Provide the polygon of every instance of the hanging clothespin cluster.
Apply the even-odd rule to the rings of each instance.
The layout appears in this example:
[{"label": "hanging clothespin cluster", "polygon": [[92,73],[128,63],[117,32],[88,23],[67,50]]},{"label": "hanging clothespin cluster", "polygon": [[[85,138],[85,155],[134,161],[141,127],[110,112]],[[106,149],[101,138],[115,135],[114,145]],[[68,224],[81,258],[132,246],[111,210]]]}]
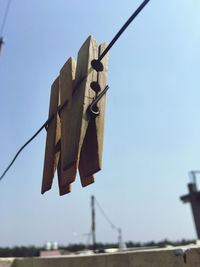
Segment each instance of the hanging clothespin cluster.
[{"label": "hanging clothespin cluster", "polygon": [[94,174],[102,169],[102,156],[106,98],[106,92],[108,89],[107,83],[108,53],[101,61],[102,70],[95,70],[92,66],[91,62],[98,58],[106,48],[108,44],[104,43],[99,46],[93,36],[89,36],[78,52],[77,64],[71,56],[60,71],[59,77],[53,83],[51,89],[50,105],[49,110],[49,116],[50,120],[47,129],[46,147],[45,152],[42,188],[41,192],[42,194],[51,189],[54,175],[57,168],[58,180],[60,195],[68,194],[71,190],[71,185],[75,180],[78,168],[82,186],[86,186],[94,182]]}]

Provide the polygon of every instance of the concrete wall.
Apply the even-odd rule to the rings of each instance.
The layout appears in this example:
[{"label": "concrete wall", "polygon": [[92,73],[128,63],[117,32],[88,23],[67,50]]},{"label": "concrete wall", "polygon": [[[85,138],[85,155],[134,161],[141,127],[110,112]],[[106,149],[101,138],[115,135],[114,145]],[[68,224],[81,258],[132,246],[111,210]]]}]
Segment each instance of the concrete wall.
[{"label": "concrete wall", "polygon": [[109,254],[100,254],[89,256],[76,256],[44,258],[0,258],[0,267],[196,267],[200,266],[200,247],[183,247],[185,248],[161,249],[152,250],[129,252],[124,252]]}]

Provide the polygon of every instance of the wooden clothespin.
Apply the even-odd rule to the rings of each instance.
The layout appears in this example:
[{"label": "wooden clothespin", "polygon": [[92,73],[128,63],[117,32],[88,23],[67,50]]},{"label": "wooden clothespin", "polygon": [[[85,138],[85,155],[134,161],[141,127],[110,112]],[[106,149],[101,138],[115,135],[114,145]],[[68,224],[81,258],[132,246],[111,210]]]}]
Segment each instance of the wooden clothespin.
[{"label": "wooden clothespin", "polygon": [[[94,182],[94,174],[101,169],[102,163],[103,136],[104,130],[105,108],[106,96],[104,93],[106,85],[107,75],[108,56],[106,55],[101,62],[103,69],[100,73],[93,69],[91,64],[92,60],[97,59],[107,46],[107,44],[103,44],[99,46],[93,36],[89,36],[79,51],[78,56],[77,67],[74,59],[70,58],[61,69],[59,76],[53,84],[51,90],[51,95],[49,113],[49,119],[54,113],[55,115],[51,121],[47,130],[47,135],[42,186],[42,194],[51,188],[55,171],[57,167],[60,195],[63,195],[71,191],[71,183],[75,181],[78,167],[81,180],[82,186],[86,186]],[[98,98],[102,99],[97,103]]]},{"label": "wooden clothespin", "polygon": [[105,108],[106,95],[105,94],[98,103],[96,108],[99,110],[99,116],[95,117],[91,115],[88,109],[97,96],[106,88],[108,56],[107,55],[102,59],[103,71],[98,72],[92,68],[91,64],[92,60],[97,59],[99,55],[106,48],[107,44],[103,44],[99,46],[93,36],[89,36],[88,38],[79,50],[77,64],[74,88],[71,107],[71,117],[67,135],[61,137],[66,139],[63,155],[63,166],[66,173],[68,172],[71,175],[63,176],[62,185],[72,183],[75,179],[78,166],[82,185],[82,187],[94,182],[94,174],[101,169],[102,161],[103,137],[104,128]]}]

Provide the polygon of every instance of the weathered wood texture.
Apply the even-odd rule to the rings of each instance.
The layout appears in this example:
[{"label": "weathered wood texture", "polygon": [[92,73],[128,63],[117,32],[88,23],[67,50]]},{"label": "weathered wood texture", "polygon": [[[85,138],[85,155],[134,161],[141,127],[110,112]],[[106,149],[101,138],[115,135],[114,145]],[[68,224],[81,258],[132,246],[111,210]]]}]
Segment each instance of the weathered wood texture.
[{"label": "weathered wood texture", "polygon": [[42,187],[41,192],[42,194],[51,188],[53,180],[54,174],[56,170],[59,158],[59,153],[56,149],[56,145],[58,142],[60,138],[60,121],[59,116],[57,113],[57,108],[59,104],[59,79],[57,78],[52,85],[51,90],[50,102],[49,113],[49,118],[54,114],[56,114],[49,125],[47,131],[46,145],[45,152],[44,164],[43,175]]},{"label": "weathered wood texture", "polygon": [[[88,169],[93,162],[94,165],[94,161],[96,162],[96,156],[93,149],[91,149],[93,146],[96,147],[96,139],[92,137],[95,135],[96,135],[94,120],[90,120],[87,130],[84,140],[81,150],[80,155],[79,168],[79,172],[81,183],[83,187],[88,185],[94,182],[95,180],[94,176],[94,172],[92,172],[88,173]],[[87,161],[90,160],[92,161],[92,163]]]},{"label": "weathered wood texture", "polygon": [[[100,117],[99,115],[96,119],[96,126],[97,134],[98,146],[97,150],[99,162],[99,169],[103,168],[102,167],[102,156],[103,150],[104,130],[105,118],[106,98],[106,94],[104,94],[104,95],[98,103],[97,105],[100,111]],[[102,72],[98,72],[98,82],[101,88],[101,91],[104,90],[107,84],[107,80],[108,64],[108,52],[104,57],[101,62],[102,62],[104,68]],[[108,45],[107,43],[104,43],[100,45],[99,50],[99,54],[101,55]]]},{"label": "weathered wood texture", "polygon": [[70,183],[74,181],[76,176],[77,168],[76,164],[72,164],[69,169],[63,170],[63,159],[67,157],[69,152],[65,149],[66,147],[67,141],[69,140],[70,132],[70,120],[73,119],[73,115],[71,112],[72,97],[74,85],[76,66],[76,62],[71,56],[62,68],[60,72],[59,84],[60,88],[61,103],[61,107],[67,100],[67,103],[61,111],[60,113],[61,127],[61,158],[60,167],[61,167],[59,179],[61,187],[66,188],[68,187]]},{"label": "weathered wood texture", "polygon": [[[90,121],[87,130],[81,151],[79,167],[79,172],[81,180],[82,186],[85,186],[95,181],[94,180],[92,175],[100,170],[102,166],[103,139],[104,127],[105,113],[106,95],[104,95],[97,104],[98,110],[99,108],[100,114],[95,118],[90,116]],[[101,93],[104,89],[106,87],[107,81],[108,58],[108,54],[103,58],[102,63],[105,69],[101,72],[97,72],[97,81],[101,89],[97,95]],[[99,51],[100,55],[108,45],[105,43],[99,46]],[[85,177],[91,177],[89,179]]]},{"label": "weathered wood texture", "polygon": [[59,193],[61,196],[71,192],[71,184],[68,184],[62,185],[62,181],[64,174],[64,172],[61,165],[62,158],[62,154],[60,152],[59,163],[58,161],[57,171],[58,179]]},{"label": "weathered wood texture", "polygon": [[[93,36],[89,36],[89,37],[82,46],[79,51],[78,56],[76,73],[75,82],[75,91],[73,95],[72,101],[71,112],[71,117],[69,129],[69,133],[68,137],[66,141],[65,152],[66,150],[65,158],[63,159],[64,163],[64,170],[75,164],[78,168],[79,158],[80,152],[89,122],[89,118],[87,111],[88,106],[90,105],[95,97],[95,91],[91,90],[90,85],[92,81],[97,81],[97,74],[95,70],[91,66],[91,62],[93,59],[98,57],[98,45],[96,41]],[[72,180],[68,182],[73,182]]]}]

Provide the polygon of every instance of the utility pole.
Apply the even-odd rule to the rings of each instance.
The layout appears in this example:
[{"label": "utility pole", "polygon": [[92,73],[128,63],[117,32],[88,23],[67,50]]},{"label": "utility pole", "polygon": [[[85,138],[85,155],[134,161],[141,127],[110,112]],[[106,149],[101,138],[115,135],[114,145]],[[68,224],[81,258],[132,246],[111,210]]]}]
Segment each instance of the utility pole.
[{"label": "utility pole", "polygon": [[93,195],[91,197],[91,202],[92,218],[92,235],[93,249],[94,253],[96,250],[96,243],[95,228],[95,202],[94,204],[95,200],[95,199]]},{"label": "utility pole", "polygon": [[184,203],[188,203],[188,201],[191,205],[194,221],[198,238],[200,239],[200,191],[198,191],[196,181],[196,174],[199,174],[200,172],[200,171],[192,171],[189,173],[193,181],[188,184],[189,194],[180,197],[180,198]]}]

